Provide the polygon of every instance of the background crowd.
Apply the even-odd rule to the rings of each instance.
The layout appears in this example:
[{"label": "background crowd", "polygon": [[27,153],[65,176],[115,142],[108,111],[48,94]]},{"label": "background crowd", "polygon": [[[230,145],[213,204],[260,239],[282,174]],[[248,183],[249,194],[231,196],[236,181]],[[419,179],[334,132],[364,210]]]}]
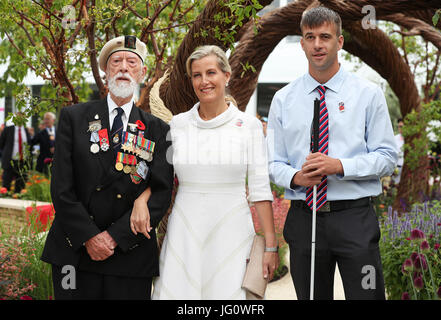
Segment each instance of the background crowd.
[{"label": "background crowd", "polygon": [[0,150],[2,174],[2,187],[19,194],[26,184],[29,171],[34,170],[45,175],[49,175],[49,171],[48,167],[52,161],[55,143],[55,122],[56,118],[55,114],[51,112],[46,112],[42,118],[37,132],[31,127],[26,127],[22,125],[16,125],[12,123],[7,123],[0,128]]}]

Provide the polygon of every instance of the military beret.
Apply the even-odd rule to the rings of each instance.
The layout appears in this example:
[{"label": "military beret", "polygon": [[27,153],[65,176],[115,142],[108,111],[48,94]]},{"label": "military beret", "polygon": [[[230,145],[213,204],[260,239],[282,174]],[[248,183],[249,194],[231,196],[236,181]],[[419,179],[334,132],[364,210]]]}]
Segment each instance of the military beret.
[{"label": "military beret", "polygon": [[147,55],[147,49],[144,43],[134,36],[120,36],[109,41],[104,45],[100,53],[98,60],[100,69],[105,72],[106,68],[107,61],[111,54],[120,51],[129,51],[137,54],[140,58],[143,63]]}]

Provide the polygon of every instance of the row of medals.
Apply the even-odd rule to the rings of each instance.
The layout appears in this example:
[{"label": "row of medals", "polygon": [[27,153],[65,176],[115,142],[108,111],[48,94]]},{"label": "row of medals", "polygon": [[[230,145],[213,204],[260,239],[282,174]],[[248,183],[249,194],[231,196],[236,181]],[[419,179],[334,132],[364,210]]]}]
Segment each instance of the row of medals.
[{"label": "row of medals", "polygon": [[[96,121],[90,122],[88,131],[92,132],[90,140],[93,143],[90,147],[90,151],[95,154],[99,152],[100,148],[105,153],[110,147],[108,139],[104,138],[99,139],[98,131],[102,128],[100,119],[99,121],[96,115],[95,117]],[[137,147],[132,144],[135,140],[136,136],[132,134],[129,142],[125,144],[121,144],[121,148],[123,151],[135,154],[144,160],[151,162],[153,158],[152,152]],[[124,173],[129,174],[129,173],[136,174],[137,172],[137,166],[124,165],[122,162],[117,162],[115,165],[116,170],[121,171],[122,169]],[[114,136],[113,140],[114,144],[119,142],[119,138],[118,134]],[[129,125],[131,130],[133,131],[133,127]],[[140,138],[144,135],[140,132]],[[100,143],[98,146],[98,141]]]},{"label": "row of medals", "polygon": [[[122,169],[124,173],[129,174],[139,174],[139,170],[144,171],[146,166],[144,162],[136,163],[136,158],[133,158],[132,163],[126,164],[124,165],[123,161],[118,161],[121,153],[123,158],[128,156],[129,157],[135,155],[144,160],[151,162],[153,158],[152,151],[148,150],[147,148],[141,147],[137,144],[138,139],[143,139],[143,133],[141,130],[137,136],[128,132],[123,131],[122,135],[121,150],[125,152],[118,152],[115,166],[116,170],[121,171]],[[155,143],[145,138],[146,143],[150,142],[150,146],[153,151]],[[118,143],[119,137],[116,135],[113,139],[113,143]],[[132,153],[134,155],[126,154],[128,153]]]}]

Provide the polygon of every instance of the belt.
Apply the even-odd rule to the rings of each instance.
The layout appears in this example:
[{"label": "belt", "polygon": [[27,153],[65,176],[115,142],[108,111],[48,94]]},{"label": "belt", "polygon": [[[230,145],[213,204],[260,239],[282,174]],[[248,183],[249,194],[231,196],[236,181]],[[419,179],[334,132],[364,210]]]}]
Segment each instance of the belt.
[{"label": "belt", "polygon": [[[344,200],[332,201],[328,201],[316,212],[328,212],[339,211],[352,208],[368,206],[371,200],[371,196],[358,199],[354,200]],[[306,210],[312,211],[305,201],[301,200],[292,200],[292,205],[296,208],[302,208]]]}]

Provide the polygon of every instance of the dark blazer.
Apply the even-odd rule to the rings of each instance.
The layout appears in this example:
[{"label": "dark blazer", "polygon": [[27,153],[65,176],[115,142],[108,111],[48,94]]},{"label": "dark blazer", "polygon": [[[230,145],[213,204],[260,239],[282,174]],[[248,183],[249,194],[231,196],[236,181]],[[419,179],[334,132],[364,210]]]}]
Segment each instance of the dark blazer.
[{"label": "dark blazer", "polygon": [[[98,115],[103,128],[107,128],[110,135],[107,99],[62,108],[56,135],[55,153],[52,168],[51,193],[56,215],[47,237],[41,260],[60,266],[72,265],[82,270],[111,275],[149,277],[159,275],[158,250],[155,229],[170,205],[173,182],[173,167],[166,159],[166,153],[172,143],[165,139],[170,127],[166,123],[134,106],[129,117],[129,124],[141,120],[145,125],[144,137],[156,143],[152,162],[146,162],[149,167],[147,178],[139,184],[133,183],[129,175],[115,169],[115,155],[112,149],[95,153],[90,152],[90,134],[88,130],[89,122],[94,121]],[[150,185],[152,193],[148,203],[152,228],[150,240],[141,234],[135,236],[130,229],[130,216],[134,201]],[[106,229],[117,243],[114,254],[104,261],[95,261],[91,260],[83,244],[91,238]]]},{"label": "dark blazer", "polygon": [[[7,169],[11,168],[12,153],[14,144],[15,125],[11,126],[5,127],[1,135],[0,136],[0,148],[2,151],[1,161],[3,169]],[[29,147],[31,142],[31,138],[29,133],[27,129],[25,128],[26,135],[27,139],[28,149]]]},{"label": "dark blazer", "polygon": [[39,155],[37,159],[36,168],[37,171],[42,172],[45,166],[44,161],[47,158],[52,158],[53,156],[52,151],[51,153],[50,148],[54,146],[54,141],[51,141],[47,129],[46,129],[39,131],[31,140],[31,145],[33,146],[38,144],[40,147],[40,151]]}]

